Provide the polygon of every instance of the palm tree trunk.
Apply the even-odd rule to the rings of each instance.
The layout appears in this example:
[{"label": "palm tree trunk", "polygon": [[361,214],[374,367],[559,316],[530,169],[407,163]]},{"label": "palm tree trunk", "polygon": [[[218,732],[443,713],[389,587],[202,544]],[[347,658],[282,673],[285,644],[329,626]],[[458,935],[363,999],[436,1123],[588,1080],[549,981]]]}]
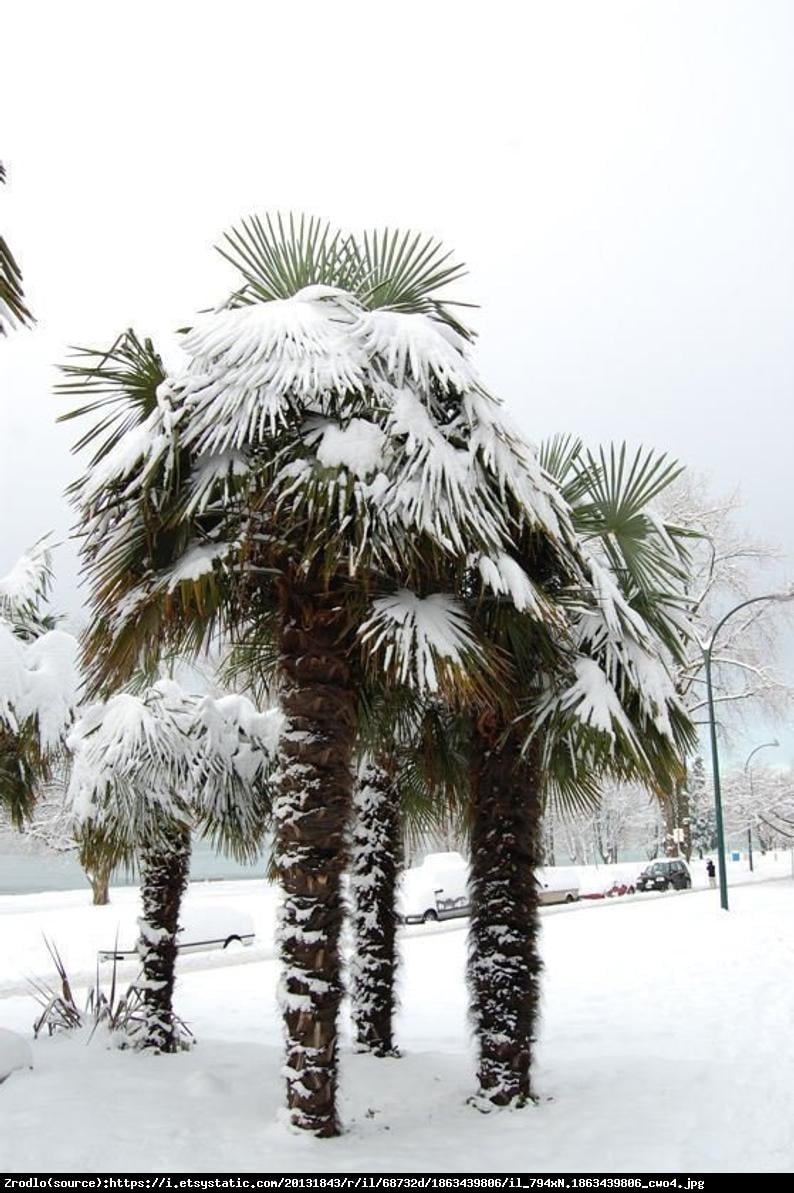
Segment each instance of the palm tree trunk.
[{"label": "palm tree trunk", "polygon": [[350,970],[353,1026],[358,1049],[381,1057],[398,1055],[393,1038],[393,1019],[396,1003],[397,935],[396,888],[402,860],[400,811],[388,770],[367,757],[359,766],[354,798],[355,818],[352,831],[350,869],[354,950]]},{"label": "palm tree trunk", "polygon": [[98,866],[91,870],[87,871],[88,881],[91,885],[92,902],[95,907],[105,907],[110,901],[110,869],[106,866]]},{"label": "palm tree trunk", "polygon": [[142,1027],[135,1040],[137,1047],[163,1053],[176,1052],[179,1043],[178,1031],[173,1012],[173,996],[180,910],[182,898],[188,882],[191,844],[190,829],[176,827],[168,841],[143,850],[141,856],[143,914],[139,921],[139,936],[137,951],[142,963],[143,979],[139,984],[143,1006]]},{"label": "palm tree trunk", "polygon": [[286,721],[281,744],[281,764],[274,810],[276,829],[276,863],[284,888],[280,940],[283,967],[282,994],[286,1042],[287,1108],[293,1125],[325,1138],[339,1133],[336,1109],[338,1018],[342,994],[340,941],[343,913],[341,879],[346,859],[346,839],[352,803],[352,758],[355,736],[356,701],[348,656],[348,626],[340,592],[324,592],[308,583],[285,594],[285,607],[279,642],[281,667],[286,681],[281,703]]},{"label": "palm tree trunk", "polygon": [[541,819],[540,768],[536,750],[522,758],[517,734],[510,732],[500,746],[502,726],[482,720],[475,726],[472,747],[471,797],[473,802],[471,869],[471,916],[469,976],[472,1012],[479,1048],[478,1082],[480,1099],[495,1105],[521,1104],[531,1096],[530,1068],[539,1003],[539,903],[534,871],[541,854]]}]

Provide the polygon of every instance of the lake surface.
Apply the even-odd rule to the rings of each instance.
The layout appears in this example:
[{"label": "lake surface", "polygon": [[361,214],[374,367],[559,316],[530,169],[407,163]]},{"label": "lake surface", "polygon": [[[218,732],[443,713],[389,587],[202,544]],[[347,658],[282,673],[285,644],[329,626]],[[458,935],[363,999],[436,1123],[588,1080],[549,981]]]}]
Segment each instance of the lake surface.
[{"label": "lake surface", "polygon": [[[0,837],[0,895],[79,889],[90,886],[74,854],[54,854],[29,845],[22,839],[3,833]],[[190,877],[195,880],[247,878],[264,877],[267,862],[263,859],[252,865],[244,865],[217,854],[206,841],[200,840],[195,843],[191,862]],[[113,876],[112,885],[137,885],[138,878],[122,869]]]}]

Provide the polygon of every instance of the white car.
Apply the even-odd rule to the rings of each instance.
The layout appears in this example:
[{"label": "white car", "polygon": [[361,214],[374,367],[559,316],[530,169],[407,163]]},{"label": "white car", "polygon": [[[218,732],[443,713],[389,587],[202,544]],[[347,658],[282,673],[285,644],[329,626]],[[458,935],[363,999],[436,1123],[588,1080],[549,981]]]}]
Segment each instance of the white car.
[{"label": "white car", "polygon": [[470,908],[467,888],[469,871],[467,863],[459,852],[427,854],[421,865],[406,870],[402,877],[398,898],[399,918],[406,924],[426,923],[468,915]]},{"label": "white car", "polygon": [[[181,910],[178,938],[178,952],[184,953],[227,948],[234,945],[251,946],[256,935],[252,918],[245,912],[230,906],[209,903],[205,904],[189,904]],[[121,930],[116,947],[100,950],[98,955],[100,961],[125,960],[136,956],[137,926],[128,925]]]}]

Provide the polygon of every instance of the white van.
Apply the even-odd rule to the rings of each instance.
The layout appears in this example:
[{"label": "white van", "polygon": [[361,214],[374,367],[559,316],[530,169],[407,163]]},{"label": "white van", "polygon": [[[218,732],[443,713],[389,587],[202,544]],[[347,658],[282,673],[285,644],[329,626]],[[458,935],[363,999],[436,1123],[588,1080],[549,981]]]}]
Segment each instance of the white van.
[{"label": "white van", "polygon": [[540,904],[571,903],[580,900],[580,885],[578,876],[574,870],[560,867],[554,867],[546,869],[537,869],[535,873]]},{"label": "white van", "polygon": [[420,865],[406,870],[402,876],[398,897],[398,914],[401,921],[409,924],[433,922],[469,914],[468,883],[469,868],[467,863],[460,853],[454,852],[428,854]]}]

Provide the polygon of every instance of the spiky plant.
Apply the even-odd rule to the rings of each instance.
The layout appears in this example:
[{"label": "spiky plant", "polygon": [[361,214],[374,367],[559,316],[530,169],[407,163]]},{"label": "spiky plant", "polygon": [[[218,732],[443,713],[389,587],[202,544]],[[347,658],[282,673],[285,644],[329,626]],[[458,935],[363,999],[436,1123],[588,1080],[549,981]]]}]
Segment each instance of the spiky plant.
[{"label": "spiky plant", "polygon": [[[241,268],[242,282],[224,308],[200,317],[181,340],[189,363],[166,379],[154,349],[147,349],[147,414],[114,445],[100,444],[92,470],[75,491],[83,522],[83,553],[95,613],[84,646],[91,677],[97,686],[121,679],[168,644],[199,648],[218,627],[238,643],[273,642],[280,673],[286,727],[276,808],[277,860],[285,890],[282,936],[288,1106],[295,1125],[322,1135],[335,1134],[342,872],[351,806],[358,697],[368,673],[421,690],[482,697],[493,673],[454,589],[468,552],[494,557],[526,526],[564,547],[570,536],[564,504],[543,479],[528,448],[503,425],[497,404],[484,391],[472,366],[467,333],[438,289],[461,273],[434,241],[389,232],[356,239],[312,221],[250,221],[231,233],[222,250]],[[120,401],[125,411],[142,370],[130,361],[129,336],[113,350],[70,367],[70,389]]]}]

